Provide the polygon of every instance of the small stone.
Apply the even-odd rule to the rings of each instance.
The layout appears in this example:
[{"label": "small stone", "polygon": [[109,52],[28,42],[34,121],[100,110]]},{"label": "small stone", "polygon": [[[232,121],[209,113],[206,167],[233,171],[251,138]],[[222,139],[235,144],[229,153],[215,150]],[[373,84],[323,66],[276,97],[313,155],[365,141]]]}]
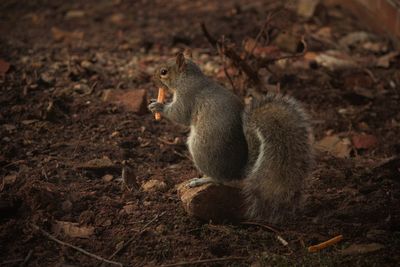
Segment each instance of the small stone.
[{"label": "small stone", "polygon": [[143,191],[147,192],[164,191],[167,189],[167,186],[165,182],[157,180],[150,180],[144,183],[143,183],[141,187]]},{"label": "small stone", "polygon": [[83,18],[85,16],[85,12],[81,10],[71,10],[67,12],[65,16],[66,19]]},{"label": "small stone", "polygon": [[113,179],[113,175],[107,174],[103,176],[102,179],[104,182],[111,182]]},{"label": "small stone", "polygon": [[296,53],[297,51],[300,40],[300,38],[298,38],[288,33],[281,33],[276,37],[275,42],[276,44],[281,50],[292,53]]},{"label": "small stone", "polygon": [[131,111],[138,114],[143,114],[147,113],[147,94],[146,90],[142,89],[136,89],[122,90],[118,89],[114,90],[113,89],[109,89],[104,91],[103,97],[103,101],[110,102],[123,106],[127,111]]},{"label": "small stone", "polygon": [[159,234],[161,234],[165,233],[167,229],[165,225],[163,224],[158,225],[155,229],[155,232]]},{"label": "small stone", "polygon": [[93,64],[89,61],[86,60],[82,61],[80,65],[85,69],[89,70],[93,70]]},{"label": "small stone", "polygon": [[375,252],[384,248],[385,247],[381,244],[377,243],[372,243],[368,244],[353,244],[351,245],[347,248],[341,250],[341,253],[344,255],[350,255],[365,254]]},{"label": "small stone", "polygon": [[76,84],[75,86],[74,84],[73,90],[79,94],[86,95],[90,94],[92,90],[91,89],[88,85],[84,84]]},{"label": "small stone", "polygon": [[117,136],[121,133],[119,131],[115,131],[109,136],[112,138]]},{"label": "small stone", "polygon": [[4,129],[8,132],[14,132],[12,131],[16,130],[16,126],[11,124],[3,124]]},{"label": "small stone", "polygon": [[50,86],[54,85],[55,81],[55,79],[50,73],[46,72],[40,75],[40,77],[39,81],[44,84],[48,86]]},{"label": "small stone", "polygon": [[123,209],[127,214],[131,214],[134,213],[135,209],[136,209],[136,205],[132,204],[128,204],[124,206]]}]

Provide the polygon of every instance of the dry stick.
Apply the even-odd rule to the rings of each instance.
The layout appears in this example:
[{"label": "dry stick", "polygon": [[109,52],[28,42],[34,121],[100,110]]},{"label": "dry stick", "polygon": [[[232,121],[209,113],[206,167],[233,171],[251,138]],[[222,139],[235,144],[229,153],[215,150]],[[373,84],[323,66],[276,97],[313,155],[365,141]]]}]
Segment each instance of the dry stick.
[{"label": "dry stick", "polygon": [[263,224],[255,222],[245,221],[246,222],[241,222],[241,224],[246,225],[252,225],[259,226],[268,230],[275,233],[277,239],[283,246],[288,247],[291,252],[290,246],[289,248],[288,244],[290,244],[280,235],[280,231],[268,225]]},{"label": "dry stick", "polygon": [[108,260],[104,258],[97,255],[91,253],[81,248],[66,242],[60,240],[55,237],[35,224],[31,223],[31,226],[36,230],[40,231],[43,235],[57,243],[61,245],[69,247],[74,249],[86,255],[96,259],[100,261],[119,266],[123,267],[123,264],[119,262]]},{"label": "dry stick", "polygon": [[207,263],[211,263],[227,261],[245,260],[248,258],[242,257],[226,257],[222,258],[208,259],[194,261],[188,262],[181,262],[170,264],[161,265],[160,267],[168,267],[181,266],[185,266],[198,264]]},{"label": "dry stick", "polygon": [[166,213],[165,211],[160,214],[158,214],[151,220],[147,223],[142,228],[139,232],[135,234],[129,239],[119,248],[108,258],[111,259],[120,252],[124,249],[134,240],[139,236],[146,230],[149,225],[162,216]]},{"label": "dry stick", "polygon": [[268,39],[268,43],[269,41],[269,36],[267,32],[266,31],[267,26],[269,26],[269,24],[271,21],[273,16],[275,16],[279,11],[278,12],[274,14],[270,13],[267,16],[267,18],[264,23],[260,30],[255,39],[254,45],[250,52],[246,52],[246,54],[244,60],[247,60],[248,56],[253,54],[254,51],[257,46],[257,44],[261,37],[264,32],[267,33]]},{"label": "dry stick", "polygon": [[323,249],[333,245],[339,242],[343,239],[343,235],[338,235],[333,238],[319,244],[311,246],[308,247],[308,252],[316,252]]},{"label": "dry stick", "polygon": [[33,253],[33,250],[29,250],[28,254],[27,255],[24,260],[19,266],[22,267],[26,265],[30,259]]},{"label": "dry stick", "polygon": [[[217,50],[220,56],[221,60],[223,63],[223,68],[224,72],[230,83],[234,92],[236,91],[236,88],[232,79],[232,78],[228,72],[226,66],[226,58],[224,54],[224,47],[222,47],[219,45],[217,45]],[[224,43],[224,36],[221,38],[223,38],[222,43]]]},{"label": "dry stick", "polygon": [[261,81],[256,71],[246,62],[230,47],[228,47],[224,44],[212,37],[208,31],[204,23],[201,23],[201,26],[203,33],[211,45],[216,49],[217,49],[217,45],[219,45],[224,48],[224,54],[233,61],[233,62],[238,68],[242,69],[245,74],[252,80],[257,84],[260,85]]}]

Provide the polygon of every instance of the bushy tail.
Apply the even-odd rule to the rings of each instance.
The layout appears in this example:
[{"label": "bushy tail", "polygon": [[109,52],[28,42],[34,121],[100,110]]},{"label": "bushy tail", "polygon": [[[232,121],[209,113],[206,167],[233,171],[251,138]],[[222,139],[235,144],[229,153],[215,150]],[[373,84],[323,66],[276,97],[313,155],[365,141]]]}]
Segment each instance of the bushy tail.
[{"label": "bushy tail", "polygon": [[269,94],[262,99],[254,102],[244,116],[244,127],[249,149],[249,160],[246,170],[248,175],[244,181],[244,190],[248,218],[265,220],[276,222],[286,217],[294,211],[300,199],[304,179],[309,173],[313,164],[312,141],[312,133],[308,117],[298,103],[293,98],[273,94]]}]

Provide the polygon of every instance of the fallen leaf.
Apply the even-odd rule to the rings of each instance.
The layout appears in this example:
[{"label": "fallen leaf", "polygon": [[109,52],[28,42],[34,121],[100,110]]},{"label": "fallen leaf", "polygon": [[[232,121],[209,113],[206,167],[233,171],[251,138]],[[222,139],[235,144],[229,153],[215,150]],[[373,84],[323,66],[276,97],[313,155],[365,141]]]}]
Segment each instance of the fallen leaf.
[{"label": "fallen leaf", "polygon": [[376,62],[376,66],[386,68],[390,67],[390,64],[393,59],[397,57],[400,53],[400,52],[396,51],[392,52],[391,52],[378,58]]},{"label": "fallen leaf", "polygon": [[361,31],[357,31],[359,32],[353,32],[346,35],[339,40],[339,44],[344,47],[348,47],[354,45],[358,43],[364,42],[372,40],[376,38],[375,35],[372,34],[367,32]]},{"label": "fallen leaf", "polygon": [[315,60],[318,64],[331,70],[340,70],[357,68],[358,67],[358,63],[351,57],[347,54],[339,51],[333,50],[329,50],[327,51],[316,55]]},{"label": "fallen leaf", "polygon": [[150,180],[142,184],[142,186],[141,186],[143,191],[148,192],[161,191],[165,191],[165,190],[167,187],[166,183],[162,181],[156,180],[152,179],[154,180]]},{"label": "fallen leaf", "polygon": [[8,62],[1,59],[0,60],[0,78],[4,78],[6,74],[10,67],[10,63],[8,63]]},{"label": "fallen leaf", "polygon": [[70,40],[79,40],[83,39],[84,33],[80,31],[75,31],[71,32],[62,30],[56,27],[52,27],[51,29],[53,37],[55,41]]},{"label": "fallen leaf", "polygon": [[329,153],[339,158],[345,158],[349,157],[351,149],[350,144],[351,144],[349,139],[347,138],[341,138],[337,135],[330,135],[332,136],[327,136],[325,137],[316,144],[316,148],[322,151],[328,152]]},{"label": "fallen leaf", "polygon": [[4,177],[3,176],[2,183],[0,185],[0,191],[2,191],[3,190],[5,185],[10,185],[14,183],[16,181],[17,175],[13,174],[9,175],[8,175]]},{"label": "fallen leaf", "polygon": [[72,237],[87,238],[93,234],[94,232],[94,227],[90,226],[77,226],[80,224],[71,222],[63,221],[56,221],[55,225],[54,223],[52,229],[56,234],[62,232],[66,235]]},{"label": "fallen leaf", "polygon": [[351,255],[362,254],[371,253],[382,249],[385,247],[381,244],[377,243],[372,243],[368,244],[353,244],[351,245],[347,248],[341,250],[341,253],[344,255]]},{"label": "fallen leaf", "polygon": [[252,38],[248,38],[244,43],[244,49],[247,53],[251,53],[253,56],[257,57],[266,58],[266,57],[270,58],[274,58],[279,56],[280,55],[280,51],[278,47],[273,45],[267,46],[263,46],[254,39]]},{"label": "fallen leaf", "polygon": [[297,10],[297,14],[305,18],[311,18],[313,15],[317,6],[320,1],[318,0],[300,0],[298,1]]},{"label": "fallen leaf", "polygon": [[83,18],[85,16],[85,12],[82,10],[71,10],[67,12],[65,16],[66,19]]},{"label": "fallen leaf", "polygon": [[371,148],[376,147],[378,143],[378,139],[375,136],[366,134],[356,134],[352,136],[352,140],[353,146],[357,149],[367,149]]}]

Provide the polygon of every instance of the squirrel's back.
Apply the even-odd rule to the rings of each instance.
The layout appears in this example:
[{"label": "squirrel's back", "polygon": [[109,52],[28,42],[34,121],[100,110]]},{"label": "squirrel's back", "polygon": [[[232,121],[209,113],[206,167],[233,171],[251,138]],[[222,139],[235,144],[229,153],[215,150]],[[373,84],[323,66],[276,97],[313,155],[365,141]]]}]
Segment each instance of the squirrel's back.
[{"label": "squirrel's back", "polygon": [[270,93],[264,97],[254,102],[244,116],[244,124],[245,134],[249,149],[249,158],[246,170],[248,175],[244,182],[244,192],[247,203],[247,216],[251,218],[268,219],[274,222],[285,216],[285,214],[294,210],[298,204],[304,179],[309,173],[313,164],[312,141],[312,132],[308,117],[297,101],[290,97]]}]

